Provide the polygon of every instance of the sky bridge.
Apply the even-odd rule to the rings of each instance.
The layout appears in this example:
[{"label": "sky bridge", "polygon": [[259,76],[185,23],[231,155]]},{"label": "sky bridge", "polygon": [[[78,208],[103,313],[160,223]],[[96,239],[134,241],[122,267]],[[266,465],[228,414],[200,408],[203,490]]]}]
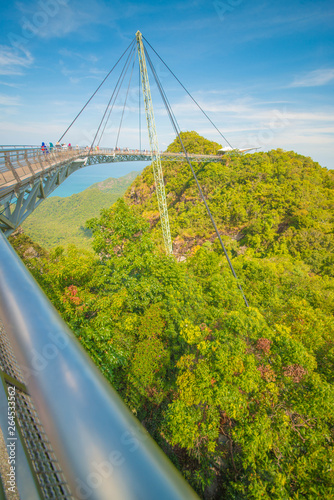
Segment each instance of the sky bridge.
[{"label": "sky bridge", "polygon": [[[0,146],[0,228],[7,236],[18,227],[41,202],[46,198],[71,174],[77,170],[91,165],[105,163],[114,163],[132,161],[154,161],[157,152],[126,148],[122,149],[104,148],[91,150],[87,148],[60,149],[54,148],[50,151],[44,152],[39,148],[16,148],[6,149]],[[222,156],[212,155],[188,154],[188,158],[195,162],[223,162]],[[162,161],[186,161],[186,153],[179,153],[159,152]]]}]

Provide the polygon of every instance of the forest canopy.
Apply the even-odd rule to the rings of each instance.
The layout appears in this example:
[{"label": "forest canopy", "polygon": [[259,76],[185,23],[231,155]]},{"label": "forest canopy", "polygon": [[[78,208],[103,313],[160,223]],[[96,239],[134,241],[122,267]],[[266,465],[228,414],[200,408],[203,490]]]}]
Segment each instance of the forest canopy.
[{"label": "forest canopy", "polygon": [[[333,460],[334,362],[333,196],[334,174],[311,160],[296,153],[276,150],[242,156],[231,152],[219,163],[194,164],[195,169],[250,306],[246,308],[206,214],[187,164],[175,161],[163,164],[169,213],[175,257],[166,256],[163,247],[152,170],[148,167],[135,180],[123,198],[86,223],[93,236],[93,253],[71,246],[47,252],[35,246],[34,258],[26,251],[34,245],[22,232],[11,239],[18,252],[92,358],[129,407],[203,499],[269,499],[334,498]],[[191,132],[181,135],[189,152],[203,153],[216,152],[219,146]],[[179,144],[175,140],[168,150],[179,151]]]}]

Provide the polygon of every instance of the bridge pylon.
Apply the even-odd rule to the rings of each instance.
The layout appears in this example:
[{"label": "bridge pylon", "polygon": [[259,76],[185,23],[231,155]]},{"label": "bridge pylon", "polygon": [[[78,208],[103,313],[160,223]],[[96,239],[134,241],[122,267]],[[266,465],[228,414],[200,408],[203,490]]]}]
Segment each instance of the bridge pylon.
[{"label": "bridge pylon", "polygon": [[167,254],[172,254],[172,244],[166,197],[164,181],[156,127],[151,94],[144,49],[141,32],[137,30],[136,37],[139,61],[143,94],[144,98],[146,118],[149,138],[155,183],[162,230],[164,242]]}]

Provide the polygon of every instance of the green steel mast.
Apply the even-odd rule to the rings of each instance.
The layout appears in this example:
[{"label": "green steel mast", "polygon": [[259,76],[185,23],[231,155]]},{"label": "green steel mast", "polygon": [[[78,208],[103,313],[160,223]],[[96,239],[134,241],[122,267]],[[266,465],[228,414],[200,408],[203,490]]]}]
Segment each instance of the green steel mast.
[{"label": "green steel mast", "polygon": [[164,242],[167,254],[172,254],[172,245],[168,213],[164,182],[159,148],[155,122],[153,107],[150,88],[146,64],[146,60],[144,50],[142,39],[142,35],[139,30],[136,34],[137,45],[140,69],[145,108],[152,160],[153,162],[153,169],[160,216]]}]

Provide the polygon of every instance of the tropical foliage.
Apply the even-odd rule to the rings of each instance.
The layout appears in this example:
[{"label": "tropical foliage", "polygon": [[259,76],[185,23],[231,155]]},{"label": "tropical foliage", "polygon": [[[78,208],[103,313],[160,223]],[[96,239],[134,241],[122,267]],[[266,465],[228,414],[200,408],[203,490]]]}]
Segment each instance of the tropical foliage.
[{"label": "tropical foliage", "polygon": [[[169,162],[165,169],[166,188],[176,258],[166,255],[162,249],[152,173],[148,167],[132,184],[125,197],[86,224],[92,233],[94,254],[70,246],[65,250],[59,247],[47,253],[38,247],[33,257],[28,250],[33,245],[25,234],[17,235],[13,243],[62,315],[101,370],[118,391],[131,410],[148,430],[203,499],[269,499],[334,498],[333,450],[334,394],[334,282],[332,265],[333,231],[333,173],[297,153],[278,151],[243,156],[231,153],[221,163],[196,164],[197,174],[230,254],[239,281],[250,304],[248,309],[209,223],[186,164],[179,162]],[[199,154],[211,145],[191,133],[182,135],[189,149],[193,146]],[[169,148],[179,150],[176,142]]]}]

